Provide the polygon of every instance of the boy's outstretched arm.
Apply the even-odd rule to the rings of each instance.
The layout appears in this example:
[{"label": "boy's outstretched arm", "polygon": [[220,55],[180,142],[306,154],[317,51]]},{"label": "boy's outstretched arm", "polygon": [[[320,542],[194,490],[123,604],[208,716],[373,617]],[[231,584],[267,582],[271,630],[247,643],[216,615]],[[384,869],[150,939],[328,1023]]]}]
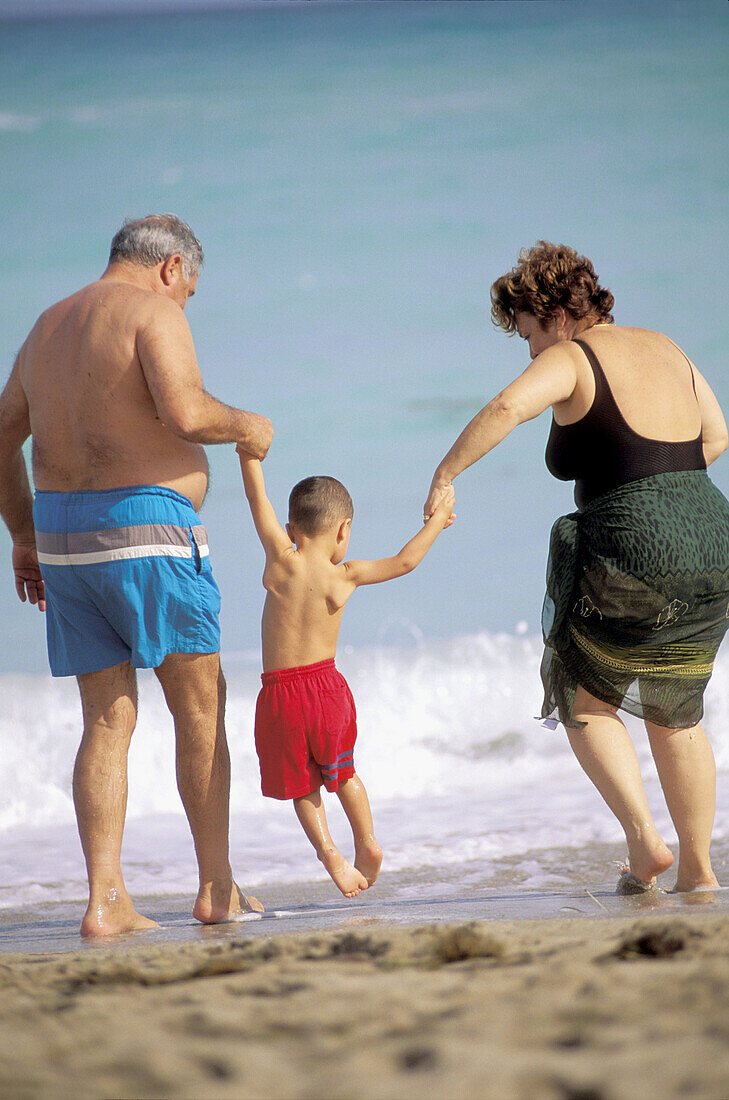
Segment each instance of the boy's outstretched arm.
[{"label": "boy's outstretched arm", "polygon": [[421,529],[395,556],[372,561],[355,561],[345,562],[343,567],[348,581],[355,586],[372,584],[396,578],[412,571],[422,560],[450,519],[455,501],[454,491],[451,486],[440,500],[437,507]]},{"label": "boy's outstretched arm", "polygon": [[245,491],[250,506],[254,524],[260,540],[266,552],[267,557],[280,555],[293,549],[293,545],[286,532],[277,519],[274,509],[266,494],[265,485],[261,462],[238,445],[236,449],[239,456]]}]

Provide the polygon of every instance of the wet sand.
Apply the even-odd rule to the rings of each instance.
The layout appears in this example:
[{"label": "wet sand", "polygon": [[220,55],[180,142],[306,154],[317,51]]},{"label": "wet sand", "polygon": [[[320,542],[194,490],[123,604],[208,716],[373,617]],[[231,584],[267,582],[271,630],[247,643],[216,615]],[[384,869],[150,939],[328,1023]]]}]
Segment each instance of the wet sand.
[{"label": "wet sand", "polygon": [[74,907],[4,913],[0,929],[0,1095],[20,1100],[117,1097],[356,1100],[425,1098],[507,1100],[628,1100],[685,1096],[721,1100],[729,1095],[729,891],[696,895],[618,898],[607,891],[479,891],[460,897],[407,896],[384,877],[379,897],[357,904],[337,901],[323,883],[267,890],[269,914],[263,919],[204,929],[189,918],[189,899],[148,899],[141,910],[161,921],[160,930],[101,941],[80,941]]}]

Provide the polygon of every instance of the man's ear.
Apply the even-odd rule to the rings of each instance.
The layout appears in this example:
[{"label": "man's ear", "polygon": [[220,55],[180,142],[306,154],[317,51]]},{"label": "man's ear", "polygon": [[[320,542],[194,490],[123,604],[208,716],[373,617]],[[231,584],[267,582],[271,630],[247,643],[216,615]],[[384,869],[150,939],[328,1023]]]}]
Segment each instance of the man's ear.
[{"label": "man's ear", "polygon": [[160,272],[160,276],[165,286],[171,286],[182,274],[182,256],[178,253],[174,253],[168,257],[162,264]]},{"label": "man's ear", "polygon": [[351,527],[351,518],[348,518],[342,522],[338,530],[337,537],[337,542],[341,543],[346,539],[349,534]]},{"label": "man's ear", "polygon": [[285,529],[288,536],[292,543],[292,544],[296,545],[296,539],[290,523],[287,522],[285,525]]}]

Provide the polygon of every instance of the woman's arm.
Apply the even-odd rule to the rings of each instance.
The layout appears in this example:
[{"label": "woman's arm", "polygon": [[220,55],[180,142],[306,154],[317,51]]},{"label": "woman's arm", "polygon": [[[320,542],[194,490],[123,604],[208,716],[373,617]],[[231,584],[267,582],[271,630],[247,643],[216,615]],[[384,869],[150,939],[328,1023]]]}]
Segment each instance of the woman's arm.
[{"label": "woman's arm", "polygon": [[424,511],[426,517],[432,514],[440,498],[450,485],[453,479],[495,447],[518,425],[536,417],[550,407],[566,401],[573,395],[577,382],[577,365],[580,351],[566,341],[550,347],[537,356],[520,376],[487,404],[467,425],[436,469]]},{"label": "woman's arm", "polygon": [[454,490],[450,487],[442,496],[433,514],[415,535],[395,556],[373,561],[351,561],[343,563],[343,569],[348,582],[354,587],[379,583],[411,573],[423,559],[443,529],[449,525],[455,498]]}]

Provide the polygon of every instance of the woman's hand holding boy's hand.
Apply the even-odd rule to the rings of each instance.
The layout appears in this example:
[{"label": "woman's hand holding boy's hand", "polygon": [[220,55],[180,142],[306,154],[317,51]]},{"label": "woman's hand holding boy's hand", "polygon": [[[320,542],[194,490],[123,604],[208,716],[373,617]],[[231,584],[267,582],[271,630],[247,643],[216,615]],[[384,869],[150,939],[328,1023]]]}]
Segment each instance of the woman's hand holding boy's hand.
[{"label": "woman's hand holding boy's hand", "polygon": [[437,480],[437,474],[431,485],[428,498],[424,506],[424,522],[427,523],[440,507],[448,507],[450,511],[444,526],[448,527],[452,525],[456,517],[452,510],[455,502],[455,493],[451,482],[442,482]]},{"label": "woman's hand holding boy's hand", "polygon": [[444,528],[452,525],[456,518],[453,508],[455,504],[455,493],[452,484],[448,484],[443,488],[431,513],[427,513],[427,503],[425,518],[426,523],[431,519],[436,519],[442,522]]}]

